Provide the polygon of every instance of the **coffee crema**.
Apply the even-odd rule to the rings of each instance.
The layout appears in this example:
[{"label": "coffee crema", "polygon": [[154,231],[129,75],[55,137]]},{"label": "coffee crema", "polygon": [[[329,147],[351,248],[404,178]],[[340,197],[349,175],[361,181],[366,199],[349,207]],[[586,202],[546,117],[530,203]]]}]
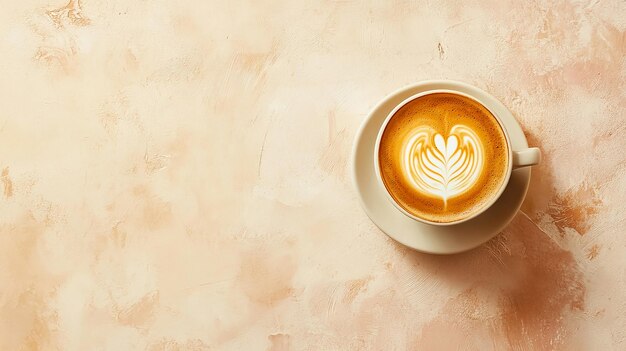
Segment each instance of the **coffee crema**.
[{"label": "coffee crema", "polygon": [[439,223],[454,222],[470,217],[488,205],[498,193],[506,178],[510,160],[506,137],[498,121],[484,106],[470,98],[451,93],[433,93],[416,98],[403,106],[391,117],[381,137],[378,156],[381,177],[387,190],[395,201],[408,212],[425,220]]}]

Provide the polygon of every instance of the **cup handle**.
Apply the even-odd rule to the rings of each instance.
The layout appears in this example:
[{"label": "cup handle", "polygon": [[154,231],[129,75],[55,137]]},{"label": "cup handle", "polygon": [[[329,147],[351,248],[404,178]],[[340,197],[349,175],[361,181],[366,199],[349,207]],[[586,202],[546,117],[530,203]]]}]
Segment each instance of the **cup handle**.
[{"label": "cup handle", "polygon": [[533,147],[518,151],[513,151],[513,169],[529,166],[536,165],[540,163],[541,157],[541,153],[539,149],[540,148]]}]

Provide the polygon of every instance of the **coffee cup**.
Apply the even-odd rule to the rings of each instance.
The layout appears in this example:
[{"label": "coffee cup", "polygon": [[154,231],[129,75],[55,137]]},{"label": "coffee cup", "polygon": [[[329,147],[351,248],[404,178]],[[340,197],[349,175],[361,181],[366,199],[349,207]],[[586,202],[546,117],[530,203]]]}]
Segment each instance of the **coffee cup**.
[{"label": "coffee cup", "polygon": [[443,226],[458,224],[475,218],[492,206],[504,191],[508,184],[513,171],[517,168],[535,165],[540,162],[540,152],[538,148],[513,149],[509,133],[500,116],[492,111],[498,110],[494,104],[495,99],[486,99],[483,95],[467,93],[468,89],[462,89],[461,83],[449,82],[444,89],[425,91],[407,98],[395,107],[386,118],[379,131],[374,150],[375,170],[377,181],[384,190],[387,198],[402,213],[414,220],[433,225]]}]

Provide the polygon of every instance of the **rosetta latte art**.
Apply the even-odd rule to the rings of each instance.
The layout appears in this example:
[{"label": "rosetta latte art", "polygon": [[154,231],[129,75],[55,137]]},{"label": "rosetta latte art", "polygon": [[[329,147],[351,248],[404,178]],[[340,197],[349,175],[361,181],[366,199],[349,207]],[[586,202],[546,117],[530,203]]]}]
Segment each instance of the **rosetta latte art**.
[{"label": "rosetta latte art", "polygon": [[423,126],[413,130],[402,149],[403,171],[416,190],[426,195],[437,197],[443,200],[445,209],[448,199],[462,194],[473,186],[478,179],[482,169],[484,160],[484,150],[482,144],[474,131],[465,125],[455,125],[450,130],[449,134],[446,138],[429,126]]}]

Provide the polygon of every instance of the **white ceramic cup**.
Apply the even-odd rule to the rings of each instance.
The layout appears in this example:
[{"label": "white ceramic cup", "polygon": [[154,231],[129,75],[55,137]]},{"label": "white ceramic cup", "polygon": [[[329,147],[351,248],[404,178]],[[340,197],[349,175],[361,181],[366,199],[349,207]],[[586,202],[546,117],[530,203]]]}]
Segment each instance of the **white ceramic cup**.
[{"label": "white ceramic cup", "polygon": [[[379,131],[375,146],[374,154],[376,178],[380,186],[385,190],[385,194],[389,201],[400,211],[411,219],[431,225],[446,226],[457,224],[468,221],[478,216],[492,206],[504,191],[509,182],[513,170],[517,168],[535,165],[539,163],[541,158],[540,150],[536,147],[532,147],[521,150],[513,150],[511,143],[509,134],[501,118],[493,111],[498,110],[486,99],[459,91],[455,87],[462,83],[448,81],[446,89],[431,90],[419,93],[408,98],[395,107],[386,118]],[[388,123],[398,110],[410,102],[420,97],[436,93],[450,93],[466,97],[477,102],[486,108],[496,119],[505,136],[508,150],[508,168],[503,182],[499,189],[492,196],[484,206],[467,217],[456,221],[446,222],[433,222],[423,218],[416,216],[404,209],[401,205],[396,202],[387,189],[382,179],[379,162],[379,149],[383,133]],[[497,101],[494,97],[492,100]]]}]

